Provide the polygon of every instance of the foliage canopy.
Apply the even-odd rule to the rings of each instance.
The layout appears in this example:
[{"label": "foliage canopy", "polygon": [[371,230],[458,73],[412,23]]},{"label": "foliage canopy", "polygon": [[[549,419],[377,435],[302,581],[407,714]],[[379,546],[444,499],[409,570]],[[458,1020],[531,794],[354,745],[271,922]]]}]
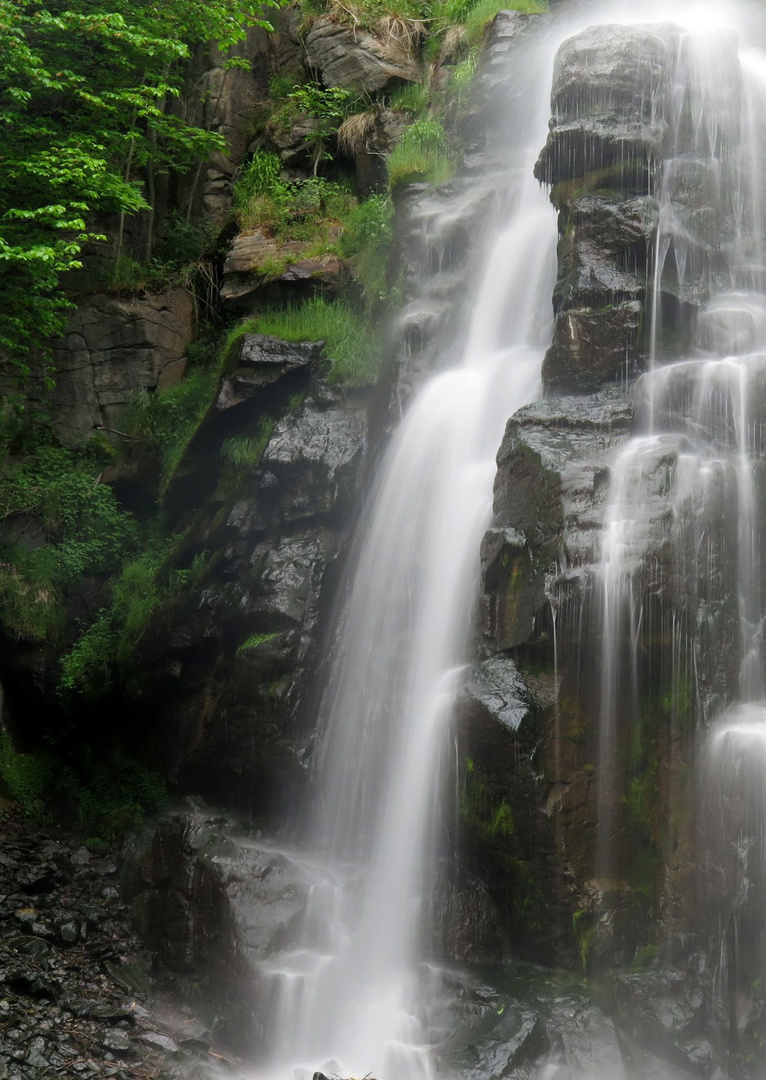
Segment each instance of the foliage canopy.
[{"label": "foliage canopy", "polygon": [[[225,51],[245,36],[248,25],[266,26],[263,0],[31,0],[0,0],[0,281],[4,298],[0,320],[0,347],[25,374],[29,347],[61,332],[68,301],[60,285],[61,274],[80,268],[84,244],[102,238],[95,214],[129,214],[148,209],[154,173],[184,168],[222,145],[221,136],[189,124],[170,107],[179,92],[192,45],[213,40]],[[278,7],[281,0],[265,0],[265,6]]]}]

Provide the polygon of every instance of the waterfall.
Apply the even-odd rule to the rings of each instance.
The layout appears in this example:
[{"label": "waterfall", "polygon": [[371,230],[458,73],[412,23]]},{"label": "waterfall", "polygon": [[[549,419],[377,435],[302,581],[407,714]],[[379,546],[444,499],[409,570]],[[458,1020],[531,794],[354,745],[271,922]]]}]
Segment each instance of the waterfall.
[{"label": "waterfall", "polygon": [[487,182],[497,185],[504,209],[488,233],[481,284],[469,301],[469,329],[462,357],[453,357],[449,341],[441,341],[442,363],[413,399],[383,461],[356,542],[353,578],[334,665],[320,710],[319,796],[310,848],[319,863],[299,941],[271,965],[271,985],[277,998],[275,1043],[269,1075],[290,1075],[294,1066],[363,1075],[400,1080],[430,1076],[438,976],[419,960],[429,924],[428,894],[434,838],[434,808],[440,797],[449,742],[449,718],[457,671],[464,661],[477,582],[479,543],[490,516],[495,457],[508,416],[539,395],[540,365],[550,337],[552,288],[555,278],[556,219],[546,193],[534,180],[533,165],[546,131],[552,48],[546,43],[541,64],[539,47],[528,50],[523,98],[508,101],[507,125],[514,142],[505,168]]},{"label": "waterfall", "polygon": [[[436,366],[415,392],[377,473],[349,559],[352,570],[329,678],[320,703],[315,764],[318,794],[309,812],[312,885],[302,923],[266,972],[275,1008],[268,1079],[325,1073],[396,1080],[430,1080],[442,1026],[440,970],[426,959],[432,918],[429,896],[449,754],[452,702],[465,661],[478,580],[478,544],[490,518],[495,457],[508,417],[538,397],[542,360],[551,341],[556,229],[548,194],[534,179],[534,162],[546,138],[550,76],[557,44],[594,19],[588,5],[567,24],[544,28],[513,49],[521,95],[508,95],[506,123],[512,142],[505,168],[481,178],[502,208],[486,227],[481,274],[463,309],[467,329],[459,351],[443,333]],[[734,33],[701,29],[694,8],[685,29],[676,6],[646,5],[640,19],[656,18],[655,37],[667,43],[668,73],[646,90],[653,130],[663,131],[661,153],[646,172],[658,210],[643,329],[648,365],[629,392],[636,404],[636,429],[609,461],[608,484],[594,556],[561,567],[581,571],[589,618],[570,619],[556,607],[567,600],[550,587],[557,688],[568,636],[584,635],[600,666],[592,678],[598,727],[597,794],[597,832],[593,868],[601,883],[620,878],[617,837],[637,799],[625,748],[643,737],[644,714],[660,703],[671,724],[666,742],[674,756],[693,724],[713,728],[700,764],[701,785],[715,793],[702,808],[730,840],[755,824],[759,840],[750,847],[766,867],[763,814],[731,814],[731,786],[742,786],[747,806],[762,801],[765,720],[758,458],[766,387],[766,246],[762,202],[762,153],[766,140],[766,61],[760,52],[741,49]],[[633,24],[636,14],[606,3],[597,16]],[[563,713],[555,701],[555,754],[558,774]],[[630,371],[626,358],[618,379],[626,390]],[[766,880],[762,867],[749,880]]]}]

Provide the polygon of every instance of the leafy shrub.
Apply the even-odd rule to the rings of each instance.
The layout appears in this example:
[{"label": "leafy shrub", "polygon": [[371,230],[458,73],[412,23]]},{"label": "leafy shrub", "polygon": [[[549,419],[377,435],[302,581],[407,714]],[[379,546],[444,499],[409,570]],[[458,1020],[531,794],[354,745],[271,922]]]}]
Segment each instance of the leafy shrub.
[{"label": "leafy shrub", "polygon": [[405,130],[388,163],[389,175],[389,183],[392,190],[402,185],[419,181],[425,181],[436,184],[448,179],[452,172],[453,164],[448,150],[446,135],[442,125],[438,120],[422,119],[416,121]]},{"label": "leafy shrub", "polygon": [[315,129],[306,138],[306,142],[314,158],[313,171],[316,176],[320,162],[333,159],[329,149],[329,143],[346,117],[354,112],[357,99],[353,91],[339,87],[322,87],[319,83],[312,82],[296,86],[286,99],[297,112],[305,113],[315,121]]},{"label": "leafy shrub", "polygon": [[127,432],[146,441],[159,457],[163,486],[170,479],[192,437],[210,405],[218,383],[218,370],[214,364],[209,367],[195,367],[177,386],[153,392],[143,391],[135,395],[128,404],[123,423]]},{"label": "leafy shrub", "polygon": [[0,728],[0,782],[10,798],[17,804],[25,815],[39,822],[47,820],[58,807],[73,808],[78,824],[103,845],[105,838],[113,839],[122,832],[139,827],[143,823],[146,813],[159,809],[167,800],[167,789],[160,775],[124,754],[116,753],[107,761],[94,763],[88,747],[81,751],[80,768],[76,771],[49,752],[21,753],[16,750],[8,732]]},{"label": "leafy shrub", "polygon": [[85,782],[71,784],[70,797],[76,807],[79,824],[90,833],[95,833],[97,838],[102,837],[114,838],[125,831],[138,828],[143,824],[146,814],[161,808],[168,800],[167,789],[160,775],[128,756],[117,753],[107,762],[88,767]]},{"label": "leafy shrub", "polygon": [[60,691],[65,698],[78,694],[95,700],[111,686],[117,673],[129,667],[135,648],[154,614],[160,606],[201,581],[209,570],[210,558],[207,553],[196,555],[189,570],[172,567],[172,558],[180,536],[158,538],[136,559],[124,566],[110,584],[111,604],[100,611],[96,621],[86,630],[61,662]]},{"label": "leafy shrub", "polygon": [[0,617],[8,629],[22,637],[40,641],[53,636],[63,623],[62,597],[79,584],[85,574],[107,574],[136,548],[139,538],[138,526],[132,516],[120,508],[113,490],[100,482],[93,458],[103,457],[102,445],[77,453],[60,446],[40,446],[18,460],[7,459],[0,475],[0,517],[8,519],[29,513],[41,524],[45,541],[36,545],[6,544],[0,552]]},{"label": "leafy shrub", "polygon": [[16,751],[8,731],[0,729],[0,781],[11,799],[16,802],[26,815],[36,820],[42,820],[45,814],[44,800],[50,789],[55,773],[55,765],[50,757],[43,755],[22,754]]},{"label": "leafy shrub", "polygon": [[390,247],[393,235],[393,205],[389,197],[384,195],[374,195],[358,206],[346,220],[340,248],[345,257],[354,259],[356,273],[369,297],[378,300],[387,296],[387,282],[386,278]]},{"label": "leafy shrub", "polygon": [[209,251],[214,240],[214,229],[210,223],[202,224],[185,220],[181,214],[176,212],[168,215],[162,221],[160,237],[162,257],[169,262],[181,265],[195,263]]},{"label": "leafy shrub", "polygon": [[295,85],[292,79],[286,76],[280,75],[276,75],[271,80],[269,86],[269,97],[274,101],[285,101]]},{"label": "leafy shrub", "polygon": [[332,181],[315,176],[302,181],[288,182],[280,178],[281,163],[276,155],[258,150],[234,187],[234,207],[241,228],[269,227],[279,241],[301,240],[309,242],[319,239],[327,230],[327,226],[353,211],[357,204],[348,182]]}]

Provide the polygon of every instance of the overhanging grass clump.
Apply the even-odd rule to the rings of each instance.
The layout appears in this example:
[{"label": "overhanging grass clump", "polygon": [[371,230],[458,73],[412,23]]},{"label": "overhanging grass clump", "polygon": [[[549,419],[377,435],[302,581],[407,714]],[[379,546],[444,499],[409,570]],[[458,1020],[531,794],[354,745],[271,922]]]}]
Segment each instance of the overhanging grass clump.
[{"label": "overhanging grass clump", "polygon": [[502,10],[517,11],[524,14],[539,14],[548,11],[548,3],[544,0],[468,0],[447,0],[442,4],[436,5],[431,29],[435,36],[442,34],[450,27],[462,27],[465,43],[469,46],[477,44],[489,22]]},{"label": "overhanging grass clump", "polygon": [[388,163],[389,177],[389,184],[392,191],[405,184],[423,181],[434,184],[444,182],[452,176],[454,165],[453,157],[449,150],[445,130],[440,121],[433,119],[419,119],[405,130]]},{"label": "overhanging grass clump", "polygon": [[291,304],[281,308],[268,309],[254,319],[249,320],[238,328],[238,334],[252,332],[267,334],[290,342],[311,341],[324,341],[326,355],[334,362],[328,378],[331,383],[348,386],[361,386],[377,378],[381,356],[381,345],[378,334],[348,302],[343,300],[330,301],[322,297],[313,297],[301,305]]}]

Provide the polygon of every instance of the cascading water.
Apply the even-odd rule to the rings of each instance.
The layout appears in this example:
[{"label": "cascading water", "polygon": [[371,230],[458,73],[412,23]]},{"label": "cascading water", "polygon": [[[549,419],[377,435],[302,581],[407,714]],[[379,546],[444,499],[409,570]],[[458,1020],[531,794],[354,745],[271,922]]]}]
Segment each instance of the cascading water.
[{"label": "cascading water", "polygon": [[[617,759],[618,723],[635,724],[647,703],[647,671],[640,668],[654,634],[669,635],[653,621],[670,618],[682,641],[683,665],[671,677],[671,695],[698,699],[705,714],[715,713],[716,702],[753,701],[763,697],[762,619],[754,457],[760,453],[759,398],[764,361],[763,304],[764,262],[760,199],[760,149],[763,145],[762,79],[752,54],[740,61],[735,35],[728,32],[699,33],[670,26],[666,31],[676,53],[666,102],[667,150],[658,191],[659,219],[655,245],[650,337],[651,363],[636,389],[639,434],[629,441],[612,464],[600,560],[594,569],[601,597],[600,767],[598,873],[607,878],[615,868],[615,808],[627,782]],[[684,337],[691,334],[691,358],[677,359]]]},{"label": "cascading water", "polygon": [[[383,463],[357,543],[355,570],[336,661],[321,708],[321,792],[311,846],[322,865],[310,895],[300,942],[273,962],[270,979],[277,1001],[272,1075],[288,1075],[293,1066],[336,1069],[404,1080],[431,1075],[430,1043],[433,1039],[434,979],[420,962],[421,941],[428,928],[428,895],[435,801],[439,798],[456,668],[463,661],[477,579],[479,542],[489,519],[496,453],[507,417],[538,394],[541,361],[550,336],[550,298],[555,277],[555,218],[546,194],[534,181],[533,164],[546,130],[545,91],[551,72],[537,53],[526,60],[528,98],[512,103],[507,125],[516,140],[511,166],[499,178],[506,216],[490,240],[483,281],[473,303],[469,334],[460,363],[434,374],[411,404]],[[546,45],[543,56],[549,66],[553,51]]]}]

